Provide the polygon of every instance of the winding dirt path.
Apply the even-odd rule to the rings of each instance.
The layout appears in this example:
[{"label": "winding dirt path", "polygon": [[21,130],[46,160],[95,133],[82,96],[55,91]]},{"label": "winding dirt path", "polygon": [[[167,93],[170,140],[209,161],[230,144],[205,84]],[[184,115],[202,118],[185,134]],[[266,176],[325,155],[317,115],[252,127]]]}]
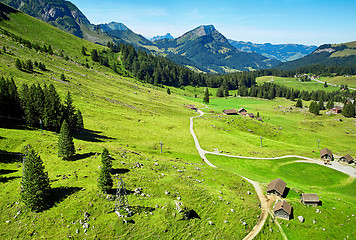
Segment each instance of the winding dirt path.
[{"label": "winding dirt path", "polygon": [[[335,162],[331,163],[334,165],[323,165],[322,161],[302,156],[292,155],[280,156],[282,157],[267,158],[249,157],[229,155],[207,151],[201,148],[201,147],[194,131],[194,127],[193,122],[194,118],[198,118],[204,115],[204,112],[198,109],[199,116],[195,116],[190,118],[190,131],[195,143],[197,149],[200,156],[204,161],[207,164],[211,167],[216,168],[216,166],[209,161],[205,155],[210,154],[229,157],[238,158],[250,159],[267,160],[279,159],[290,158],[298,158],[304,160],[298,160],[295,162],[306,162],[313,163],[329,167],[355,178],[356,176],[356,169],[350,166],[348,166]],[[249,240],[254,238],[261,231],[268,216],[270,207],[269,206],[267,197],[263,193],[260,187],[258,182],[253,181],[245,177],[240,175],[243,178],[252,184],[260,200],[261,204],[261,215],[257,223],[248,235],[243,240]],[[287,238],[279,224],[277,224],[281,231],[283,238],[287,240]]]}]

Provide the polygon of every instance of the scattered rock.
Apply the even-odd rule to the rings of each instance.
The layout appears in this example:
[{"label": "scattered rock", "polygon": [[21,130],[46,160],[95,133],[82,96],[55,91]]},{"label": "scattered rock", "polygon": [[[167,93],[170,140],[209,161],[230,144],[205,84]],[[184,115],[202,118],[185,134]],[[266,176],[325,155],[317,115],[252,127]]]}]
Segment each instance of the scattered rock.
[{"label": "scattered rock", "polygon": [[63,175],[62,179],[67,179],[69,178],[65,175]]},{"label": "scattered rock", "polygon": [[234,209],[231,209],[231,212],[234,213]]},{"label": "scattered rock", "polygon": [[76,229],[76,234],[80,233],[79,232],[79,229]]},{"label": "scattered rock", "polygon": [[302,223],[304,223],[304,217],[302,216],[298,216],[298,220]]},{"label": "scattered rock", "polygon": [[11,221],[9,220],[7,220],[6,223],[11,223]]},{"label": "scattered rock", "polygon": [[170,193],[167,189],[165,192],[166,195],[169,195]]},{"label": "scattered rock", "polygon": [[87,229],[88,227],[89,229],[89,223],[84,223],[83,226],[83,228]]},{"label": "scattered rock", "polygon": [[253,194],[249,191],[247,191],[247,194],[249,195]]},{"label": "scattered rock", "polygon": [[181,197],[177,197],[177,200],[181,200]]},{"label": "scattered rock", "polygon": [[89,219],[90,215],[88,212],[85,212],[84,215],[84,219],[87,220]]},{"label": "scattered rock", "polygon": [[209,221],[210,226],[211,225],[216,225],[211,221]]},{"label": "scattered rock", "polygon": [[313,224],[316,224],[316,220],[314,219],[312,220]]},{"label": "scattered rock", "polygon": [[273,232],[273,230],[271,229],[269,229],[272,234]]},{"label": "scattered rock", "polygon": [[245,227],[247,224],[247,223],[243,221],[242,223]]},{"label": "scattered rock", "polygon": [[228,220],[223,221],[226,223],[228,223]]}]

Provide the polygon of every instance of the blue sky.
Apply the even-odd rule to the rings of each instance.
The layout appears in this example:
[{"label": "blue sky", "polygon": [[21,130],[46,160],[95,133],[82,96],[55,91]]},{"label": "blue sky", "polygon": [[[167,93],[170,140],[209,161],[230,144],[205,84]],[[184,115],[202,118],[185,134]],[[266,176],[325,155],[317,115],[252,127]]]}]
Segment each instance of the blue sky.
[{"label": "blue sky", "polygon": [[106,23],[113,21],[123,23],[133,31],[147,37],[152,37],[158,35],[163,35],[169,32],[176,38],[201,25],[212,24],[221,33],[230,39],[242,41],[250,41],[256,43],[297,43],[311,45],[318,45],[326,43],[342,43],[356,40],[356,0],[340,0],[336,1],[322,0],[230,0],[200,0],[196,1],[188,0],[173,1],[167,0],[136,1],[94,0],[71,0],[88,18],[93,24]]}]

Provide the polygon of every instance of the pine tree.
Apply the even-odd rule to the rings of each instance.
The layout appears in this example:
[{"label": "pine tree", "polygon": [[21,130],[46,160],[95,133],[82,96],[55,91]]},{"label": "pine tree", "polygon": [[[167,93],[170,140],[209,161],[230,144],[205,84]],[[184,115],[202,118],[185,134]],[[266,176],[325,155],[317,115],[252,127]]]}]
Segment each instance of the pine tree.
[{"label": "pine tree", "polygon": [[334,106],[334,102],[332,98],[328,101],[328,102],[326,106],[327,109],[332,109]]},{"label": "pine tree", "polygon": [[62,73],[60,76],[60,80],[62,81],[66,81],[66,78],[64,74]]},{"label": "pine tree", "polygon": [[112,162],[109,156],[108,150],[105,147],[101,155],[101,160],[102,164],[100,172],[98,181],[98,185],[99,189],[105,193],[106,193],[111,189],[113,185],[113,181],[111,177]]},{"label": "pine tree", "polygon": [[75,115],[75,109],[73,105],[73,103],[70,92],[67,92],[67,94],[64,102],[63,113],[63,117],[67,122],[69,126],[70,129],[72,129],[76,127],[77,119]]},{"label": "pine tree", "polygon": [[204,92],[204,96],[203,101],[205,103],[209,103],[209,92],[208,88],[205,88]]},{"label": "pine tree", "polygon": [[98,62],[99,60],[99,58],[98,53],[96,49],[93,49],[91,53],[91,58],[94,62]]},{"label": "pine tree", "polygon": [[75,114],[76,115],[76,119],[77,121],[76,125],[78,128],[82,128],[83,129],[84,127],[83,118],[80,110],[78,109]]},{"label": "pine tree", "polygon": [[48,173],[44,171],[44,167],[43,162],[33,149],[29,145],[25,149],[25,156],[23,162],[23,171],[21,185],[21,198],[27,207],[33,211],[40,211],[46,209],[48,206],[48,201],[50,194],[50,181],[48,175]]},{"label": "pine tree", "polygon": [[219,97],[224,97],[223,86],[221,86],[217,89],[216,96]]},{"label": "pine tree", "polygon": [[298,99],[296,105],[297,108],[302,108],[303,107],[302,100],[300,99]]},{"label": "pine tree", "polygon": [[61,127],[58,142],[58,156],[64,158],[62,159],[67,160],[75,154],[75,149],[73,139],[70,134],[70,130],[66,120],[64,120]]},{"label": "pine tree", "polygon": [[312,114],[318,115],[319,113],[319,107],[318,103],[317,103],[314,101],[313,100],[310,104],[309,108],[309,112],[314,113]]},{"label": "pine tree", "polygon": [[171,94],[170,88],[167,88],[167,94],[171,95],[169,94]]},{"label": "pine tree", "polygon": [[15,61],[15,66],[18,70],[22,70],[22,64],[19,58],[18,57]]},{"label": "pine tree", "polygon": [[327,88],[328,86],[327,82],[324,83],[324,88]]},{"label": "pine tree", "polygon": [[355,106],[351,103],[347,103],[349,104],[345,104],[342,111],[342,115],[349,118],[354,117],[355,117]]}]

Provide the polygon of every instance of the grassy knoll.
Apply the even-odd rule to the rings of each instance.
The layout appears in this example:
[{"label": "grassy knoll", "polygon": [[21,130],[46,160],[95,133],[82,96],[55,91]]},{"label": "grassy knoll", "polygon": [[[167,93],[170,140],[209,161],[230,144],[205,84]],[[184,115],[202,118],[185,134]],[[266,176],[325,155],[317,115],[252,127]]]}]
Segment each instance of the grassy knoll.
[{"label": "grassy knoll", "polygon": [[[336,115],[329,116],[325,115],[314,116],[305,109],[297,109],[292,106],[296,103],[283,99],[276,99],[271,101],[253,98],[231,98],[210,99],[209,109],[204,110],[205,112],[214,111],[214,113],[204,115],[202,118],[196,119],[194,127],[202,148],[211,151],[217,148],[221,151],[229,152],[235,155],[250,156],[277,156],[293,154],[307,156],[314,158],[319,158],[319,151],[317,147],[317,139],[321,140],[320,144],[320,148],[328,147],[335,154],[342,156],[350,152],[351,156],[355,154],[356,144],[354,140],[355,136],[355,119],[349,119]],[[238,109],[243,106],[248,112],[252,112],[256,115],[258,111],[264,122],[262,122],[242,116],[230,116],[220,115],[223,109],[232,108]],[[263,148],[260,147],[260,136],[263,136]],[[336,121],[341,118],[344,121]],[[309,104],[304,102],[304,106]]]},{"label": "grassy knoll", "polygon": [[326,81],[328,83],[336,85],[347,85],[352,88],[356,88],[356,76],[336,76],[334,77],[321,77],[320,80],[324,82]]},{"label": "grassy knoll", "polygon": [[[356,185],[355,180],[340,172],[315,164],[294,162],[294,159],[274,160],[255,160],[231,158],[213,155],[208,155],[208,159],[214,164],[222,169],[227,169],[262,183],[265,189],[267,188],[267,183],[271,180],[279,177],[287,182],[287,186],[290,190],[286,198],[287,201],[292,204],[294,211],[294,219],[289,221],[278,220],[289,239],[305,239],[311,236],[316,239],[323,239],[327,238],[338,239],[346,238],[355,235],[354,225],[356,221],[354,214],[354,210],[356,207],[355,193]],[[322,200],[322,206],[314,207],[309,207],[302,205],[299,201],[299,195],[301,192],[312,193],[317,193]],[[277,233],[277,229],[273,229],[271,234],[267,227],[272,223],[268,220],[264,231],[274,237]],[[305,223],[300,223],[297,218],[300,215],[305,218]],[[263,235],[259,235],[261,239],[265,239]],[[320,210],[318,214],[316,208]]]},{"label": "grassy knoll", "polygon": [[[24,14],[17,13],[10,16],[11,21],[1,21],[0,26],[27,39],[52,45],[55,52],[63,51],[71,60],[38,52],[27,48],[3,35],[0,39],[0,45],[6,47],[7,52],[0,55],[0,67],[1,75],[7,78],[13,77],[19,87],[23,83],[53,84],[62,98],[69,90],[72,94],[74,104],[83,113],[85,129],[74,133],[74,142],[77,152],[74,161],[63,161],[57,157],[58,134],[44,130],[42,135],[40,130],[21,126],[0,128],[0,150],[6,152],[0,154],[0,180],[1,192],[0,217],[1,239],[19,239],[42,238],[63,239],[71,236],[76,239],[94,238],[153,239],[184,239],[243,238],[257,222],[260,212],[256,195],[248,195],[247,191],[254,192],[253,188],[244,180],[230,171],[213,169],[202,166],[189,131],[189,117],[196,114],[183,105],[193,102],[174,93],[168,95],[165,89],[142,84],[133,79],[120,76],[109,69],[91,61],[88,56],[82,56],[80,52],[82,45],[89,49],[104,48],[71,36]],[[19,194],[22,169],[22,159],[13,154],[20,153],[26,144],[31,144],[41,157],[49,174],[53,190],[51,203],[48,210],[38,213],[29,212],[20,200]],[[113,178],[117,174],[123,178],[129,191],[128,199],[136,214],[131,219],[134,223],[124,224],[113,212],[114,202],[106,198],[112,196],[98,192],[97,179],[99,175],[100,154],[104,146],[108,149],[113,158]],[[48,71],[23,72],[14,67],[15,58],[36,60],[45,63]],[[187,221],[181,220],[182,216],[174,208],[177,199],[188,209],[194,209],[201,218]],[[84,218],[84,212],[90,213],[89,227],[86,231],[80,223]],[[142,187],[145,196],[136,196],[131,192],[138,187]],[[92,68],[87,69],[76,62],[87,62]],[[59,80],[60,73],[64,73],[68,81],[64,82]],[[160,153],[159,144],[162,140],[164,153]],[[142,168],[137,166],[137,162],[143,164]],[[115,177],[114,187],[118,181]],[[248,224],[243,226],[242,220]],[[210,226],[209,221],[215,224]]]},{"label": "grassy knoll", "polygon": [[[294,78],[278,77],[272,76],[262,76],[264,77],[260,77],[256,78],[257,84],[261,84],[265,82],[271,82],[271,79],[273,79],[275,84],[276,84],[287,87],[300,90],[313,91],[321,90],[330,91],[336,91],[341,89],[338,87],[334,87],[330,86],[324,89],[324,85],[325,84],[314,81],[304,82],[300,82],[298,81]],[[319,79],[322,81],[327,81],[328,83],[332,83],[327,80],[323,78]],[[343,79],[344,80],[341,80],[346,82],[342,84],[346,84],[347,80]]]}]

